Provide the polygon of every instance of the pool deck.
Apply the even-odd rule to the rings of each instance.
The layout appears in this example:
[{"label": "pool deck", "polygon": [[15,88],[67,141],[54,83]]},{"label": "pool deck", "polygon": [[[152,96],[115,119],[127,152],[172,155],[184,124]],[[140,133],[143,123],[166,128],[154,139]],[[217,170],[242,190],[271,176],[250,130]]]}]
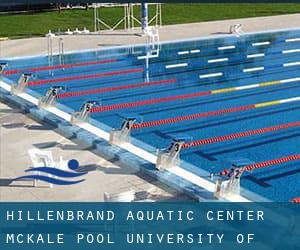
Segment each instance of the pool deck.
[{"label": "pool deck", "polygon": [[[91,151],[86,147],[68,139],[55,132],[51,125],[39,123],[26,116],[20,109],[0,103],[0,149],[0,201],[103,201],[104,192],[115,194],[116,193],[132,190],[136,192],[137,200],[144,199],[165,201],[176,200],[189,200],[186,196],[173,191],[148,177],[139,177],[134,170],[124,167],[120,168],[117,161],[113,163],[105,160]],[[63,187],[56,186],[50,188],[40,182],[38,187],[32,187],[32,181],[15,182],[8,186],[11,178],[24,175],[24,170],[32,165],[26,150],[34,147],[52,151],[55,160],[62,156],[65,161],[74,158],[80,162],[80,167],[88,171],[85,182],[75,185]]]},{"label": "pool deck", "polygon": [[[146,192],[149,199],[158,200],[189,200],[186,196],[177,193],[149,178],[143,179],[130,169],[119,167],[117,162],[112,163],[107,161],[80,145],[61,136],[54,131],[52,127],[32,120],[17,109],[0,103],[0,148],[0,200],[29,201],[102,201],[104,192],[116,193],[126,191],[131,189],[142,194]],[[34,146],[39,146],[53,151],[56,156],[61,155],[66,159],[75,158],[79,160],[82,166],[91,168],[86,182],[71,187],[37,188],[31,187],[31,183],[21,183],[11,186],[7,186],[10,177],[22,175],[24,169],[29,166],[30,160],[27,154],[27,149]],[[290,28],[299,26],[300,20],[300,14],[268,17],[251,18],[221,21],[189,24],[166,26],[160,29],[160,37],[162,41],[197,37],[202,36],[227,34],[230,24],[241,23],[245,32],[259,31],[264,30]],[[73,36],[65,37],[65,51],[83,49],[90,49],[100,47],[114,46],[144,42],[145,38],[133,33],[129,34],[121,31],[107,32],[97,35],[81,36]],[[46,50],[46,38],[33,38],[29,39],[13,40],[2,42],[0,55],[6,57],[44,54]],[[17,154],[21,157],[13,157]],[[55,188],[55,195],[52,194]]]},{"label": "pool deck", "polygon": [[[282,29],[299,27],[300,23],[300,14],[292,14],[290,15],[283,15],[267,17],[249,18],[230,20],[207,22],[176,25],[163,26],[160,30],[160,40],[163,41],[192,38],[203,36],[228,34],[230,25],[235,24],[242,24],[244,32],[249,32],[262,31],[272,29]],[[84,49],[92,49],[110,46],[117,46],[129,44],[134,44],[145,43],[145,37],[142,37],[139,30],[127,31],[118,31],[104,31],[100,34],[90,35],[64,36],[59,36],[64,38],[64,43],[65,51]],[[47,38],[43,37],[38,37],[36,38],[10,40],[1,42],[0,47],[0,57],[5,57],[24,56],[46,54],[47,52]],[[58,51],[58,38],[55,39],[57,40],[53,42],[53,47],[54,53]]]}]

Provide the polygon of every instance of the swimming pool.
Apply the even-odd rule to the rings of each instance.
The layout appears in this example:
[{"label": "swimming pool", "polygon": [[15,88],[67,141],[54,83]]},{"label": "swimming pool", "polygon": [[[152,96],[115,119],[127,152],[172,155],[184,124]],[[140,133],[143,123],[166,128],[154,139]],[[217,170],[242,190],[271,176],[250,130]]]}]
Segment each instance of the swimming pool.
[{"label": "swimming pool", "polygon": [[[233,163],[246,161],[248,165],[275,160],[274,165],[245,172],[241,178],[241,186],[246,191],[245,196],[254,201],[256,196],[268,200],[287,201],[300,195],[300,128],[300,29],[294,29],[259,33],[245,34],[240,36],[230,35],[162,43],[157,54],[149,51],[149,46],[141,45],[100,50],[76,52],[65,54],[62,65],[60,55],[55,55],[50,65],[47,56],[5,59],[8,64],[3,73],[3,80],[9,84],[16,83],[22,74],[26,72],[32,73],[27,89],[36,99],[44,96],[51,87],[63,87],[56,98],[56,108],[70,114],[79,111],[83,104],[89,101],[96,101],[91,110],[89,124],[102,131],[103,138],[109,141],[108,134],[112,129],[120,128],[125,118],[132,117],[137,118],[131,129],[131,144],[135,146],[131,151],[138,154],[140,148],[146,159],[153,163],[155,159],[149,159],[157,154],[157,150],[168,148],[173,139],[185,138],[180,152],[181,166],[167,171],[190,178],[189,173],[201,177],[201,181],[212,190],[209,173],[219,173]],[[276,165],[276,159],[288,159]]]}]

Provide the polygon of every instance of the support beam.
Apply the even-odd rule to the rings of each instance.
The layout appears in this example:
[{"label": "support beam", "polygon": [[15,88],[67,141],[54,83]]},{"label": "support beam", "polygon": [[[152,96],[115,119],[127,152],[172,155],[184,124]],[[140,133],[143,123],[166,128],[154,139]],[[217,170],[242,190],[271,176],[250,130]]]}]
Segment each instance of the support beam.
[{"label": "support beam", "polygon": [[141,6],[141,27],[143,32],[145,32],[148,28],[148,3],[142,3]]}]

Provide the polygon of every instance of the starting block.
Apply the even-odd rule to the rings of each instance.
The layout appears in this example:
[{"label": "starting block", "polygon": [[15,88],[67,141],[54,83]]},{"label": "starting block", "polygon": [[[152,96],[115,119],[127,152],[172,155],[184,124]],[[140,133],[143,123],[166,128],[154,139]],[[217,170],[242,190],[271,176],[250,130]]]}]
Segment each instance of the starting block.
[{"label": "starting block", "polygon": [[130,140],[131,130],[134,123],[138,123],[142,122],[142,117],[139,115],[135,114],[131,114],[126,116],[122,124],[120,129],[113,129],[110,133],[109,143],[112,144],[119,144],[123,143],[130,142]]},{"label": "starting block", "polygon": [[240,195],[240,179],[244,171],[243,167],[247,165],[249,165],[255,163],[245,158],[242,158],[231,161],[231,168],[228,170],[224,170],[222,175],[226,178],[218,179],[216,182],[214,196],[219,199],[228,197],[236,195]]},{"label": "starting block", "polygon": [[240,173],[237,175],[233,174],[228,180],[224,180],[220,179],[216,181],[214,196],[219,199],[229,197],[233,195],[240,195],[240,178],[241,174]]},{"label": "starting block", "polygon": [[101,104],[97,101],[87,101],[87,102],[83,104],[80,110],[80,112],[76,112],[72,115],[71,119],[71,123],[74,124],[82,123],[84,122],[88,122],[90,113],[93,106],[98,105],[100,105]]},{"label": "starting block", "polygon": [[28,85],[28,83],[30,79],[32,76],[32,74],[30,73],[23,73],[20,77],[17,84],[12,85],[11,92],[12,95],[16,95],[24,92],[24,91]]},{"label": "starting block", "polygon": [[182,136],[177,136],[172,140],[171,144],[167,149],[163,149],[158,152],[156,164],[156,169],[158,170],[165,169],[180,165],[180,152],[184,143],[186,143],[192,140],[191,136],[187,136],[181,135]]},{"label": "starting block", "polygon": [[6,67],[7,67],[8,63],[2,62],[0,62],[0,74],[2,74]]},{"label": "starting block", "polygon": [[38,102],[38,106],[41,108],[45,108],[51,106],[53,106],[55,103],[56,98],[59,93],[60,92],[66,89],[62,86],[53,86],[47,91],[46,95],[40,98]]},{"label": "starting block", "polygon": [[216,183],[215,189],[214,196],[219,199],[223,198],[227,198],[234,195],[240,195],[240,179],[231,179],[229,180],[224,181],[220,180],[217,180]]}]

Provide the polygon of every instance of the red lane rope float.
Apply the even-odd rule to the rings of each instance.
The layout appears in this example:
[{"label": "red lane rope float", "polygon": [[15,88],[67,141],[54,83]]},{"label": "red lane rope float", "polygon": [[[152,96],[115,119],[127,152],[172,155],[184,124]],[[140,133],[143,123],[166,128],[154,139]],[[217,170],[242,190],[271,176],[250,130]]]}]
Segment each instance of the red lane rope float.
[{"label": "red lane rope float", "polygon": [[236,107],[220,110],[206,112],[202,113],[198,113],[189,115],[176,117],[158,120],[151,121],[134,124],[133,123],[132,129],[139,129],[149,127],[158,126],[173,123],[185,121],[190,120],[207,117],[214,116],[222,115],[224,114],[238,112],[243,111],[250,110],[255,108],[255,104],[251,105],[248,105]]},{"label": "red lane rope float", "polygon": [[147,105],[159,103],[163,102],[167,102],[182,99],[193,98],[202,96],[206,96],[211,94],[211,91],[207,91],[203,92],[199,92],[188,94],[173,96],[160,98],[145,100],[133,102],[114,104],[105,106],[93,107],[91,111],[92,113],[109,111],[117,109],[132,108],[134,107]]},{"label": "red lane rope float", "polygon": [[300,203],[300,197],[296,197],[298,198],[294,198],[290,201],[293,203]]},{"label": "red lane rope float", "polygon": [[[294,155],[286,156],[281,158],[275,159],[270,160],[253,164],[248,165],[239,168],[242,172],[245,171],[251,171],[257,169],[263,168],[275,165],[279,165],[288,162],[293,161],[300,160],[300,154],[296,154]],[[226,169],[219,173],[222,176],[228,175],[229,171],[229,170]]]},{"label": "red lane rope float", "polygon": [[117,59],[107,59],[105,60],[91,61],[76,63],[60,65],[48,66],[35,67],[31,68],[19,69],[15,69],[4,71],[3,75],[11,75],[24,72],[25,71],[29,71],[34,72],[50,70],[63,69],[76,67],[85,66],[95,65],[112,63],[115,62],[117,62]]},{"label": "red lane rope float", "polygon": [[143,72],[143,69],[141,68],[137,68],[133,69],[123,70],[107,72],[95,74],[83,75],[67,77],[63,77],[59,78],[49,79],[34,81],[29,82],[28,85],[31,86],[40,85],[44,84],[62,82],[67,81],[78,80],[94,78],[98,78],[108,76],[119,75],[123,74],[136,73]]},{"label": "red lane rope float", "polygon": [[297,155],[292,155],[276,159],[266,161],[249,165],[242,167],[243,170],[247,171],[251,171],[257,169],[268,167],[273,165],[277,165],[292,161],[300,160],[300,154],[295,154]]},{"label": "red lane rope float", "polygon": [[194,141],[186,143],[183,144],[182,148],[196,147],[202,145],[211,144],[224,141],[232,140],[244,137],[267,133],[276,131],[290,128],[295,127],[299,127],[300,125],[300,121],[296,121],[298,122],[294,122],[268,127],[242,132],[232,134],[221,136],[204,139]]},{"label": "red lane rope float", "polygon": [[167,84],[175,83],[176,81],[176,79],[166,79],[168,80],[163,80],[147,82],[132,84],[121,86],[110,87],[104,88],[93,89],[78,91],[62,93],[57,96],[59,98],[77,97],[78,96],[94,94],[122,90],[134,88],[145,87],[154,85]]}]

